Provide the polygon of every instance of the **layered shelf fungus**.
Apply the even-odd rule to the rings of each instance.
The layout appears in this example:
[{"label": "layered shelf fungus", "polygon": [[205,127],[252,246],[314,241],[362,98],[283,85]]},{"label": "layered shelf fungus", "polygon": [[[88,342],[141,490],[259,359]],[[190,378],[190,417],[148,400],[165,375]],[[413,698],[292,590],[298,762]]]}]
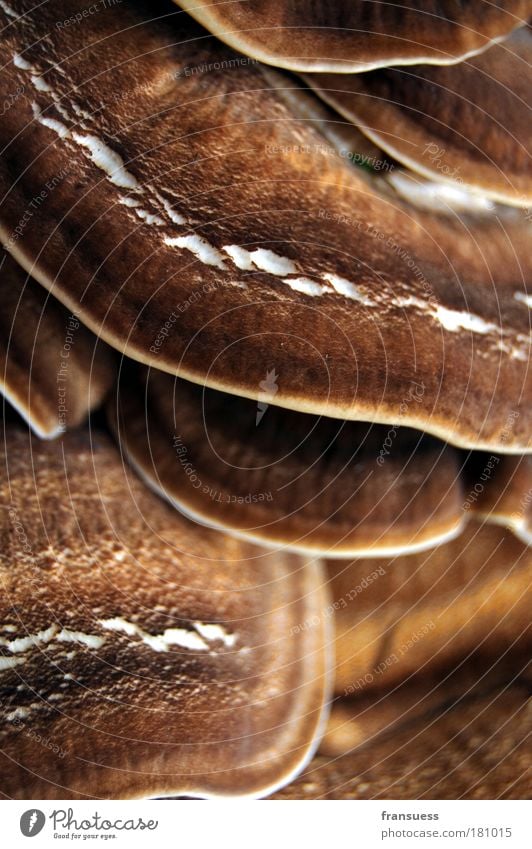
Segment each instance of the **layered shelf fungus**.
[{"label": "layered shelf fungus", "polygon": [[452,67],[421,66],[412,68],[388,68],[368,74],[346,76],[309,74],[305,78],[321,97],[377,144],[390,156],[429,179],[447,183],[458,191],[472,189],[496,201],[526,208],[532,206],[532,166],[529,145],[532,129],[532,34],[529,27],[515,30],[512,36],[479,56]]},{"label": "layered shelf fungus", "polygon": [[532,5],[526,0],[512,0],[505,2],[456,3],[452,0],[416,2],[374,2],[334,0],[330,3],[317,3],[310,0],[294,3],[289,0],[267,0],[219,3],[215,4],[204,0],[176,0],[180,6],[220,39],[240,51],[263,62],[292,70],[327,71],[342,73],[354,73],[394,64],[417,64],[423,62],[442,64],[454,63],[483,50],[518,26],[523,24],[532,12]]},{"label": "layered shelf fungus", "polygon": [[[222,63],[234,56],[180,14],[153,21],[140,2],[89,17],[83,27],[56,28],[54,24],[72,5],[53,1],[36,10],[21,2],[24,24],[12,21],[3,44],[2,95],[23,84],[30,95],[5,114],[0,130],[2,147],[0,234],[17,260],[104,340],[135,359],[211,387],[255,399],[270,369],[280,374],[275,404],[322,415],[395,424],[413,380],[425,387],[421,403],[407,406],[401,421],[466,447],[518,452],[531,449],[530,310],[526,286],[532,260],[529,249],[530,224],[523,215],[509,221],[497,215],[474,219],[437,216],[395,202],[367,183],[341,156],[323,154],[323,135],[295,116],[259,66],[245,65],[230,74]],[[19,238],[16,233],[30,196],[60,173],[63,178],[40,205],[39,226],[27,225]],[[86,74],[88,56],[98,71],[98,85]],[[514,411],[518,414],[510,431],[506,424]],[[205,63],[208,71],[186,74]]]},{"label": "layered shelf fungus", "polygon": [[49,439],[56,437],[68,427],[74,427],[84,421],[91,410],[101,405],[115,381],[115,359],[111,350],[81,324],[76,314],[70,313],[41,287],[30,278],[8,253],[0,250],[0,391],[27,421],[38,436]]},{"label": "layered shelf fungus", "polygon": [[[315,417],[269,405],[270,395],[274,394],[273,374],[262,401],[254,402],[200,387],[157,371],[147,370],[136,376],[126,371],[121,376],[117,396],[108,399],[110,423],[125,456],[148,483],[190,518],[266,545],[286,548],[310,555],[338,557],[382,556],[431,547],[461,531],[464,515],[459,452],[418,431]],[[415,404],[420,388],[413,385],[411,402]]]},{"label": "layered shelf fungus", "polygon": [[87,5],[80,0],[0,0],[0,391],[4,397],[0,481],[0,792],[9,799],[107,799],[159,797],[397,798],[524,798],[529,682],[532,537],[532,133],[530,0],[503,2],[202,2],[147,0]]},{"label": "layered shelf fungus", "polygon": [[[319,564],[302,564],[287,556],[275,556],[186,522],[124,470],[119,454],[105,435],[68,434],[60,442],[38,442],[13,425],[6,430],[1,501],[9,505],[2,518],[0,650],[2,793],[15,798],[129,798],[160,795],[216,796],[263,795],[290,780],[310,757],[321,733],[328,692],[328,624],[300,630],[296,625],[318,614],[328,602]],[[75,482],[68,499],[64,490]]]}]

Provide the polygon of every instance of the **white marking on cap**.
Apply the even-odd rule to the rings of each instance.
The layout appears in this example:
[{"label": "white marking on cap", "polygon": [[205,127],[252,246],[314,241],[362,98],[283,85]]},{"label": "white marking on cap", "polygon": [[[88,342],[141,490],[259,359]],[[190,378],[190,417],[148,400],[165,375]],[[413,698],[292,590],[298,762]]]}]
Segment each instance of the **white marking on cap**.
[{"label": "white marking on cap", "polygon": [[331,284],[335,292],[348,298],[359,302],[367,306],[372,306],[374,305],[371,299],[364,294],[355,284],[348,280],[335,274],[329,273],[325,273],[321,276]]},{"label": "white marking on cap", "polygon": [[524,362],[528,362],[530,358],[529,352],[523,350],[519,348],[513,347],[510,350],[510,355],[512,359],[518,360]]},{"label": "white marking on cap", "polygon": [[31,712],[26,708],[22,707],[18,707],[9,713],[5,717],[7,721],[14,721],[27,718]]},{"label": "white marking on cap", "polygon": [[288,258],[279,255],[268,249],[259,248],[249,253],[250,257],[255,266],[260,270],[264,271],[273,275],[283,277],[297,272],[297,269],[293,261]]},{"label": "white marking on cap", "polygon": [[487,322],[479,316],[465,311],[458,311],[446,308],[440,305],[436,307],[434,316],[447,331],[454,332],[464,330],[483,335],[494,332],[500,332],[501,328],[491,322]]},{"label": "white marking on cap", "polygon": [[184,648],[203,651],[208,649],[208,646],[202,638],[195,632],[180,628],[167,629],[160,635],[145,635],[143,638],[144,642],[156,651],[167,651],[170,645],[177,645]]},{"label": "white marking on cap", "polygon": [[424,300],[412,295],[406,296],[396,296],[391,299],[392,305],[401,308],[407,308],[414,307],[427,312],[431,310],[431,305],[429,301]]},{"label": "white marking on cap", "polygon": [[88,111],[84,109],[78,104],[74,101],[71,101],[71,105],[74,111],[78,117],[82,117],[88,120],[92,120],[92,115]]},{"label": "white marking on cap", "polygon": [[[428,314],[446,330],[450,332],[458,332],[463,330],[482,335],[494,334],[500,335],[511,335],[520,342],[530,346],[530,339],[522,334],[511,334],[495,323],[487,321],[476,314],[466,311],[455,310],[423,300],[414,296],[396,296],[390,300],[393,305],[402,308],[415,307]],[[523,349],[504,342],[500,340],[497,345],[499,349],[511,355],[513,359],[523,360],[528,358]]]},{"label": "white marking on cap", "polygon": [[5,646],[10,652],[17,653],[25,652],[40,644],[50,642],[55,636],[58,630],[57,626],[53,624],[48,628],[39,632],[9,641],[4,638],[0,638],[0,645]]},{"label": "white marking on cap", "polygon": [[223,249],[230,257],[239,270],[250,271],[254,271],[254,265],[249,251],[237,245],[231,245],[229,246],[225,246]]},{"label": "white marking on cap", "polygon": [[223,257],[220,252],[204,238],[196,235],[188,235],[177,237],[165,237],[164,242],[171,247],[176,247],[188,250],[196,256],[198,260],[204,264],[217,267],[225,271],[226,267]]},{"label": "white marking on cap", "polygon": [[138,634],[139,630],[137,625],[119,617],[115,617],[105,620],[100,620],[99,624],[105,629],[113,631],[121,631],[125,633],[129,636],[134,636]]},{"label": "white marking on cap", "polygon": [[193,622],[194,629],[178,628],[170,628],[159,634],[151,634],[136,624],[119,617],[115,617],[107,620],[100,620],[100,624],[104,629],[123,633],[131,637],[139,637],[145,645],[157,652],[165,652],[173,645],[192,650],[205,651],[209,649],[208,641],[217,640],[222,640],[226,646],[233,646],[237,636],[227,633],[221,625],[197,622]]},{"label": "white marking on cap", "polygon": [[126,196],[120,198],[118,202],[123,205],[129,208],[134,208],[140,206],[140,202],[138,199]]},{"label": "white marking on cap", "polygon": [[134,211],[137,216],[148,224],[154,224],[158,226],[163,226],[165,223],[163,219],[159,216],[155,214],[151,213],[144,209],[139,208],[135,208]]},{"label": "white marking on cap", "polygon": [[297,273],[297,268],[293,261],[274,252],[268,249],[260,248],[250,251],[237,245],[230,245],[222,248],[230,257],[239,270],[249,271],[258,270],[266,272],[276,276],[284,277],[290,274]]},{"label": "white marking on cap", "polygon": [[13,8],[13,7],[4,0],[0,0],[0,6],[7,15],[18,20],[20,16]]},{"label": "white marking on cap", "polygon": [[[34,69],[33,67],[24,57],[17,53],[15,53],[13,57],[13,64],[18,68],[22,70],[33,71]],[[4,5],[0,3],[3,9]]]},{"label": "white marking on cap", "polygon": [[54,101],[54,105],[56,110],[62,115],[62,117],[69,121],[71,120],[71,117],[67,110],[62,105],[60,96],[56,93],[52,93],[52,97]]},{"label": "white marking on cap", "polygon": [[196,632],[180,628],[167,629],[160,635],[153,635],[136,625],[120,617],[116,617],[108,620],[100,620],[101,626],[108,630],[122,632],[130,636],[136,636],[140,638],[144,644],[148,646],[153,650],[159,652],[167,652],[170,645],[178,645],[183,648],[194,649],[203,651],[208,649],[208,645],[204,641]]},{"label": "white marking on cap", "polygon": [[32,75],[31,80],[36,90],[43,92],[48,92],[52,90],[50,85],[40,76]]},{"label": "white marking on cap", "polygon": [[0,657],[0,671],[8,670],[20,664],[24,663],[24,658],[10,657]]},{"label": "white marking on cap", "polygon": [[105,641],[105,638],[95,635],[77,631],[72,631],[68,629],[64,629],[57,635],[56,639],[61,642],[73,642],[83,644],[91,648],[97,649],[101,647]]},{"label": "white marking on cap", "polygon": [[66,125],[57,119],[44,116],[39,106],[34,101],[32,104],[32,110],[34,118],[45,127],[54,131],[61,138],[65,138],[70,137],[70,132]]},{"label": "white marking on cap", "polygon": [[313,297],[321,295],[331,291],[327,287],[321,284],[304,277],[300,277],[296,278],[287,278],[284,282],[290,286],[290,288],[297,292]]},{"label": "white marking on cap", "polygon": [[173,223],[179,225],[187,224],[187,220],[173,208],[172,204],[162,195],[155,189],[152,188],[151,190],[156,199],[161,203],[166,214]]},{"label": "white marking on cap", "polygon": [[221,640],[228,648],[234,646],[237,638],[235,634],[228,633],[222,625],[213,623],[194,622],[194,626],[200,635],[209,641]]},{"label": "white marking on cap", "polygon": [[523,303],[531,309],[532,309],[532,296],[522,292],[515,292],[514,295],[515,300]]},{"label": "white marking on cap", "polygon": [[122,188],[135,189],[139,188],[139,184],[136,178],[126,169],[122,157],[99,138],[93,135],[84,135],[77,133],[73,133],[74,140],[80,145],[88,150],[92,161],[95,165],[105,172],[110,181],[114,184]]}]

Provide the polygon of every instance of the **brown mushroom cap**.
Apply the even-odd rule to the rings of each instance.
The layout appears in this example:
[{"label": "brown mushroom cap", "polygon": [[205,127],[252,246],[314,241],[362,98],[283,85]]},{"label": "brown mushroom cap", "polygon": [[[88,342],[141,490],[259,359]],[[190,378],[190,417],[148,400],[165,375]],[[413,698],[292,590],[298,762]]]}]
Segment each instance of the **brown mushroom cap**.
[{"label": "brown mushroom cap", "polygon": [[464,503],[466,509],[491,522],[495,522],[510,528],[525,544],[532,545],[532,458],[528,456],[522,457],[499,457],[475,452],[470,457],[465,470],[466,474],[464,484],[466,495]]},{"label": "brown mushroom cap", "polygon": [[[263,73],[288,106],[292,114],[318,130],[330,144],[329,151],[336,151],[345,162],[354,167],[358,176],[364,178],[373,191],[377,191],[410,211],[436,213],[428,219],[433,222],[444,216],[468,217],[468,225],[471,232],[477,228],[478,219],[491,213],[500,217],[513,231],[519,221],[519,217],[512,218],[507,206],[496,204],[484,194],[461,185],[452,185],[439,179],[423,176],[407,168],[388,154],[347,118],[334,109],[322,98],[317,97],[311,88],[305,87],[275,70],[263,68]],[[309,80],[319,79],[322,75],[311,75]],[[524,217],[530,221],[527,209]]]},{"label": "brown mushroom cap", "polygon": [[523,23],[532,12],[532,4],[526,0],[511,0],[504,2],[457,3],[452,0],[424,0],[423,4],[409,0],[401,2],[363,2],[359,0],[324,2],[281,0],[250,0],[215,3],[204,0],[175,0],[179,5],[216,36],[234,48],[263,62],[293,70],[326,71],[341,73],[359,72],[394,64],[411,64],[425,61],[440,64],[452,63],[486,48],[489,44]]},{"label": "brown mushroom cap", "polygon": [[[528,224],[521,215],[459,219],[422,213],[377,194],[346,162],[323,147],[323,136],[293,115],[257,66],[228,66],[233,54],[208,38],[186,18],[155,20],[142,4],[112,7],[76,26],[59,29],[54,24],[74,11],[72,3],[52,2],[32,13],[29,0],[23,0],[25,27],[12,21],[2,45],[1,95],[27,85],[27,97],[8,110],[0,125],[2,206],[0,233],[25,267],[104,339],[138,360],[217,389],[256,399],[269,368],[280,374],[276,404],[313,413],[394,424],[412,379],[425,386],[422,403],[410,408],[403,422],[461,445],[517,453],[531,449],[530,297],[526,289],[531,263]],[[13,239],[30,195],[52,183],[38,217]]]},{"label": "brown mushroom cap", "polygon": [[[405,428],[346,422],[302,414],[269,405],[276,392],[275,372],[269,374],[263,385],[264,395],[258,403],[210,390],[156,371],[129,369],[121,377],[117,398],[110,398],[108,407],[112,426],[122,451],[151,486],[184,513],[197,521],[268,545],[335,557],[358,556],[386,556],[412,550],[422,550],[457,534],[463,525],[463,495],[458,451],[430,437]],[[419,403],[419,387],[413,384],[405,405]]]},{"label": "brown mushroom cap", "polygon": [[479,525],[471,521],[460,537],[423,554],[405,555],[386,562],[364,559],[349,564],[336,560],[327,562],[333,595],[333,607],[336,629],[336,691],[345,695],[356,695],[368,690],[389,686],[414,674],[427,674],[474,650],[495,655],[530,631],[532,548],[526,546],[510,532],[496,525]]},{"label": "brown mushroom cap", "polygon": [[532,204],[532,152],[529,147],[532,134],[532,32],[527,26],[516,31],[508,40],[494,46],[480,56],[452,67],[419,66],[411,69],[389,68],[362,75],[307,75],[305,79],[323,99],[356,125],[388,154],[422,175],[462,188],[473,188],[500,202],[529,208]]},{"label": "brown mushroom cap", "polygon": [[[528,683],[515,685],[456,706],[434,717],[424,718],[380,738],[374,742],[340,758],[317,757],[307,768],[297,781],[275,795],[275,799],[452,799],[528,799],[530,794],[529,766],[532,723]],[[406,824],[390,821],[382,826],[393,830]]]},{"label": "brown mushroom cap", "polygon": [[[328,693],[326,622],[318,617],[327,601],[319,565],[271,554],[189,523],[152,494],[133,476],[125,472],[115,448],[99,433],[70,432],[55,443],[35,441],[24,429],[8,428],[2,460],[0,664],[2,793],[11,798],[129,798],[168,794],[208,796],[261,795],[291,779],[308,758],[321,732],[323,705]],[[318,619],[310,629],[301,626],[309,619]]]},{"label": "brown mushroom cap", "polygon": [[86,418],[88,412],[101,404],[115,380],[114,358],[111,350],[84,327],[79,320],[29,277],[8,254],[0,250],[0,391],[26,420],[38,436],[45,438],[55,438],[66,428],[78,425]]}]

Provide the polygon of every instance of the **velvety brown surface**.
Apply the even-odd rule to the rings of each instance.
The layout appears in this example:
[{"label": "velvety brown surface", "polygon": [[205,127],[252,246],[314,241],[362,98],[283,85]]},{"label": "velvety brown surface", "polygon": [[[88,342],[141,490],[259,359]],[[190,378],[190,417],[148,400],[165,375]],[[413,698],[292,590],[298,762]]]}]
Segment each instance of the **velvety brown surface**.
[{"label": "velvety brown surface", "polygon": [[483,54],[454,66],[445,67],[421,66],[409,69],[389,68],[362,75],[345,76],[329,75],[308,75],[304,78],[324,99],[357,125],[387,153],[425,176],[450,182],[461,187],[473,187],[500,201],[528,208],[532,203],[532,152],[529,145],[532,135],[532,31],[527,27],[515,31],[511,38],[493,46]]},{"label": "velvety brown surface", "polygon": [[206,0],[177,0],[179,5],[220,38],[235,48],[262,61],[294,70],[358,72],[395,63],[409,64],[427,61],[438,63],[455,62],[466,54],[483,49],[489,44],[489,40],[503,35],[532,14],[532,6],[528,0],[504,2],[466,2],[426,0],[422,3],[411,0],[400,2],[364,2],[360,0],[337,0],[325,3],[319,0],[233,0],[217,4]]},{"label": "velvety brown surface", "polygon": [[[413,379],[425,387],[421,405],[410,405],[402,422],[463,445],[512,452],[531,449],[530,312],[525,300],[530,271],[530,226],[518,213],[478,218],[431,215],[378,195],[309,123],[295,117],[258,65],[243,63],[176,11],[159,22],[151,19],[176,7],[170,4],[124,3],[86,18],[82,26],[62,25],[83,3],[49,2],[32,14],[30,0],[21,0],[17,8],[27,11],[23,26],[0,11],[0,21],[7,26],[2,47],[1,98],[26,87],[0,123],[2,209],[0,234],[26,268],[109,342],[135,358],[212,387],[255,399],[270,368],[279,375],[276,404],[309,412],[394,424]],[[29,200],[48,183],[53,184],[35,216],[16,234]],[[239,247],[236,259],[223,248]]]},{"label": "velvety brown surface", "polygon": [[288,779],[307,755],[320,728],[323,701],[327,696],[327,622],[311,630],[297,627],[327,604],[320,567],[261,550],[191,524],[149,492],[133,475],[126,473],[110,440],[99,433],[71,433],[52,443],[38,442],[23,429],[8,426],[2,459],[0,550],[0,748],[2,796],[18,798],[126,798],[166,794],[205,795],[260,794]]},{"label": "velvety brown surface", "polygon": [[[117,394],[108,403],[110,420],[123,452],[156,489],[181,510],[213,526],[224,528],[265,543],[333,556],[382,555],[430,545],[458,531],[463,521],[463,494],[460,473],[461,458],[455,449],[413,430],[319,418],[270,406],[276,391],[275,374],[270,374],[258,403],[207,389],[153,370],[129,371],[122,373]],[[420,403],[419,388],[412,384],[410,404]]]},{"label": "velvety brown surface", "polygon": [[77,317],[69,312],[25,273],[9,254],[0,250],[0,390],[28,421],[39,435],[48,438],[56,436],[66,428],[80,424],[90,410],[100,405],[115,380],[115,359],[109,348],[82,325]]},{"label": "velvety brown surface", "polygon": [[401,556],[388,560],[328,561],[336,630],[336,692],[346,695],[356,695],[368,690],[390,686],[414,674],[430,674],[475,650],[496,657],[515,642],[527,638],[530,645],[530,612],[532,601],[532,551],[511,532],[496,525],[480,525],[472,521],[458,538],[424,553]]},{"label": "velvety brown surface", "polygon": [[[530,795],[530,737],[532,729],[532,707],[529,682],[523,682],[468,702],[461,702],[436,716],[422,719],[339,758],[316,757],[299,779],[273,797],[284,799],[528,799]],[[409,829],[405,822],[388,822],[382,827],[400,830]],[[418,823],[428,829],[435,827],[434,823]]]}]

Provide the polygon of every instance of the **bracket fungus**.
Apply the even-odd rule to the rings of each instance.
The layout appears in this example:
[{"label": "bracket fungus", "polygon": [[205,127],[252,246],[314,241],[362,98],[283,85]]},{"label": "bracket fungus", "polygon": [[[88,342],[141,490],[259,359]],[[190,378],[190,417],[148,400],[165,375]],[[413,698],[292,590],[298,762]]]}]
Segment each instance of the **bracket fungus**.
[{"label": "bracket fungus", "polygon": [[307,761],[320,736],[329,684],[327,620],[305,630],[298,624],[318,615],[328,601],[319,565],[270,554],[186,522],[124,470],[119,454],[104,434],[72,433],[55,442],[36,442],[23,428],[8,428],[2,453],[2,510],[0,658],[2,792],[12,798],[132,798],[158,795],[261,796],[286,782]]},{"label": "bracket fungus", "polygon": [[324,71],[347,73],[367,71],[373,68],[396,64],[417,64],[425,61],[441,64],[453,63],[485,49],[494,41],[506,35],[515,27],[522,25],[532,13],[532,4],[526,0],[466,3],[406,0],[400,2],[352,0],[335,0],[325,3],[308,0],[296,3],[291,0],[233,0],[216,4],[208,0],[175,0],[179,5],[216,36],[234,48],[257,60],[291,70]]},{"label": "bracket fungus", "polygon": [[[19,262],[104,340],[138,360],[202,384],[254,399],[272,365],[280,375],[276,404],[318,414],[394,424],[412,378],[426,385],[422,403],[406,412],[404,423],[466,447],[517,453],[531,450],[532,412],[525,398],[530,395],[530,308],[526,286],[530,264],[530,224],[524,217],[486,216],[474,221],[419,212],[382,196],[336,155],[323,154],[321,134],[293,115],[258,66],[244,65],[228,74],[223,64],[235,56],[182,16],[154,19],[141,2],[89,17],[83,27],[53,28],[67,6],[55,0],[36,10],[21,0],[24,24],[10,20],[2,46],[1,95],[26,84],[30,95],[5,115],[0,126],[1,235]],[[37,227],[28,226],[15,242],[12,235],[36,186],[60,174],[63,179],[48,195]],[[515,409],[519,414],[511,433],[505,435],[508,418]],[[96,86],[87,71],[87,56],[98,70]],[[206,62],[209,73],[186,73]]]},{"label": "bracket fungus", "polygon": [[112,351],[85,328],[75,314],[71,314],[39,285],[29,278],[18,264],[5,252],[0,252],[0,391],[29,423],[36,434],[44,438],[55,438],[68,427],[79,425],[92,409],[100,406],[115,381],[115,369]]},{"label": "bracket fungus", "polygon": [[532,130],[532,33],[529,27],[522,27],[506,40],[477,57],[452,67],[418,66],[411,68],[388,68],[362,75],[306,75],[305,80],[330,105],[358,127],[390,156],[429,179],[451,184],[458,194],[469,188],[502,203],[528,208],[532,205],[532,157],[529,147]]},{"label": "bracket fungus", "polygon": [[[287,798],[479,798],[526,795],[523,773],[526,715],[521,660],[530,652],[532,437],[532,259],[530,79],[532,0],[349,2],[134,0],[88,6],[81,0],[0,0],[0,390],[5,398],[0,479],[0,755],[3,796],[14,798],[262,797]],[[460,737],[479,745],[465,756]]]},{"label": "bracket fungus", "polygon": [[[123,452],[149,485],[194,520],[267,545],[328,557],[385,556],[428,548],[459,533],[464,519],[459,452],[415,430],[320,418],[268,405],[276,383],[272,374],[262,401],[254,402],[200,387],[154,370],[146,370],[139,378],[126,371],[121,376],[117,397],[110,397],[108,405],[111,424]],[[414,404],[421,387],[412,384],[409,401]]]},{"label": "bracket fungus", "polygon": [[[469,516],[510,527],[527,545],[530,541],[529,525],[532,506],[531,456],[497,456],[472,451],[467,457],[448,444],[399,424],[392,427],[318,417],[276,407],[271,404],[277,388],[275,371],[271,372],[258,403],[199,386],[153,369],[124,364],[116,390],[107,403],[108,421],[124,455],[147,484],[192,520],[265,545],[330,558],[387,557],[429,549],[459,536]],[[423,388],[413,382],[407,402],[419,403]]]}]

